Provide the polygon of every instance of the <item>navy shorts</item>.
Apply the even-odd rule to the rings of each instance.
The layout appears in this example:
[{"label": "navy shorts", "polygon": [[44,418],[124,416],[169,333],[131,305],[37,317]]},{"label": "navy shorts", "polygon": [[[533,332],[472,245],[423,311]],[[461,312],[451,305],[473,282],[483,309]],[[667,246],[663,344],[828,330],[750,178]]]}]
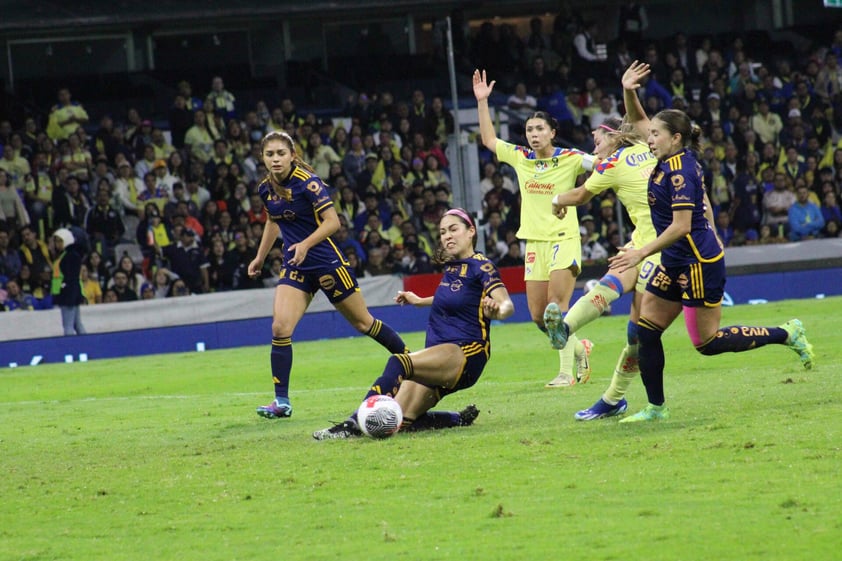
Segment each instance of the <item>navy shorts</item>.
[{"label": "navy shorts", "polygon": [[723,297],[726,280],[724,258],[710,263],[695,263],[673,267],[666,267],[660,264],[654,274],[650,276],[649,280],[646,286],[647,291],[661,298],[678,303],[688,307],[714,307],[720,305]]},{"label": "navy shorts", "polygon": [[323,291],[330,302],[334,304],[342,301],[355,292],[359,292],[359,286],[352,270],[346,266],[341,264],[334,268],[327,268],[314,271],[302,271],[298,269],[285,266],[280,272],[277,284],[290,286],[313,295],[319,290]]},{"label": "navy shorts", "polygon": [[460,343],[459,345],[463,352],[466,359],[461,372],[455,384],[451,388],[441,387],[436,388],[440,399],[447,395],[473,386],[479,379],[490,356],[490,344],[486,341],[475,341],[468,343]]}]

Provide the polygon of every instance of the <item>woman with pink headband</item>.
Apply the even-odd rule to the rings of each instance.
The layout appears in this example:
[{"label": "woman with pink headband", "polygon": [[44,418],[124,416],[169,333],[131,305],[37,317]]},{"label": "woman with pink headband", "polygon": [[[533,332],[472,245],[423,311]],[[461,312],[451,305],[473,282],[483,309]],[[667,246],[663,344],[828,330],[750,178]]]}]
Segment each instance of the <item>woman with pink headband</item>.
[{"label": "woman with pink headband", "polygon": [[[594,157],[579,150],[559,148],[553,145],[558,125],[555,119],[544,111],[535,112],[525,123],[525,133],[529,146],[517,146],[497,138],[490,114],[488,99],[496,82],[488,82],[485,71],[475,70],[473,77],[473,87],[478,107],[481,142],[503,162],[508,163],[516,170],[522,202],[518,238],[526,241],[526,250],[524,276],[528,306],[532,320],[548,336],[547,321],[560,322],[568,308],[581,267],[582,258],[580,229],[576,213],[570,213],[560,221],[552,214],[552,200],[555,195],[574,189],[578,175],[592,169]],[[580,341],[573,335],[570,344],[559,350],[559,374],[544,387],[551,388],[568,387],[588,380],[590,372],[589,360],[590,341]]]},{"label": "woman with pink headband", "polygon": [[[444,396],[471,387],[478,381],[491,354],[490,332],[491,320],[504,320],[514,314],[514,306],[494,264],[475,250],[477,236],[475,222],[464,209],[455,208],[447,211],[439,222],[440,244],[435,256],[444,266],[443,277],[433,296],[423,298],[410,291],[400,291],[395,299],[397,303],[431,308],[428,322],[425,348],[419,351],[390,357],[381,376],[374,381],[364,399],[377,395],[389,395],[397,400],[403,411],[402,431],[411,431],[448,428],[471,425],[480,412],[473,404],[460,411],[430,411]],[[316,431],[312,436],[318,440],[347,438],[361,435],[355,413],[346,420],[332,427]]]}]

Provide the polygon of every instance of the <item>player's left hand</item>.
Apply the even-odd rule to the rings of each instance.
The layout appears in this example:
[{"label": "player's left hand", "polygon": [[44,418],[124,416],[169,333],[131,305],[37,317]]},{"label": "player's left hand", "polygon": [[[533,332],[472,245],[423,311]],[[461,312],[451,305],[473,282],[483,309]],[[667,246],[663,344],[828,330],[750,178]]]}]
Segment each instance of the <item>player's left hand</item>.
[{"label": "player's left hand", "polygon": [[627,248],[619,248],[619,253],[616,255],[608,259],[609,263],[609,269],[621,273],[627,270],[635,267],[642,261],[644,257],[641,251],[633,248]]}]

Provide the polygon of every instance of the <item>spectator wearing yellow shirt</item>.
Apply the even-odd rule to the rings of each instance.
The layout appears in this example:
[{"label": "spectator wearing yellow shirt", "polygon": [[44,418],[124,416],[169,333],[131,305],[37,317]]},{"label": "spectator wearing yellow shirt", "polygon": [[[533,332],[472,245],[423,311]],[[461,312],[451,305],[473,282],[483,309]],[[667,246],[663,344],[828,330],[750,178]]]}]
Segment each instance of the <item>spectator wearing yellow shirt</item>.
[{"label": "spectator wearing yellow shirt", "polygon": [[204,110],[197,110],[194,114],[194,125],[189,129],[185,135],[185,145],[188,147],[191,158],[205,165],[211,159],[213,151],[213,139],[207,127],[207,120]]},{"label": "spectator wearing yellow shirt", "polygon": [[166,138],[162,130],[158,128],[153,128],[151,132],[151,141],[150,145],[153,147],[155,160],[167,160],[175,151],[175,147],[166,141]]},{"label": "spectator wearing yellow shirt", "polygon": [[58,104],[53,107],[50,114],[47,129],[48,136],[54,140],[59,140],[66,139],[80,127],[89,121],[88,115],[82,105],[77,102],[72,101],[70,92],[68,88],[62,88],[57,92]]},{"label": "spectator wearing yellow shirt", "polygon": [[30,164],[26,159],[17,154],[11,145],[4,146],[2,159],[0,159],[0,169],[6,172],[9,181],[9,185],[22,192],[24,191],[27,178],[31,172]]}]

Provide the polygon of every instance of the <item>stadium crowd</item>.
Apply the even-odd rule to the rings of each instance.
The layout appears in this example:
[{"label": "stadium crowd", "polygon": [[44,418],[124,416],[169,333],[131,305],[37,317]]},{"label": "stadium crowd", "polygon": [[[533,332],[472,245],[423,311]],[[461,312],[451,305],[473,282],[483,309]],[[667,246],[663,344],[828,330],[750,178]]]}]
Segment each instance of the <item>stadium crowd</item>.
[{"label": "stadium crowd", "polygon": [[[267,220],[256,186],[265,174],[258,141],[268,132],[281,129],[295,139],[297,150],[330,187],[342,225],[335,239],[359,276],[432,273],[438,221],[451,206],[450,162],[444,153],[455,123],[442,98],[416,89],[409,99],[397,99],[388,91],[360,92],[333,119],[300,110],[290,97],[242,108],[221,77],[214,77],[203,96],[186,81],[179,83],[171,107],[152,117],[130,108],[124,116],[89,115],[68,89],[61,89],[43,121],[34,115],[0,121],[0,311],[46,309],[52,306],[51,284],[56,256],[51,233],[61,227],[83,227],[91,242],[80,277],[88,303],[115,302],[274,286],[283,263],[280,242],[270,253],[261,279],[246,274]],[[789,57],[774,57],[771,50],[757,51],[739,35],[727,41],[709,37],[689,38],[680,32],[664,41],[644,41],[645,14],[625,15],[639,20],[606,49],[595,43],[598,27],[571,14],[559,16],[547,31],[541,18],[532,19],[528,37],[519,37],[510,24],[482,23],[461,58],[473,67],[484,68],[505,93],[491,102],[509,115],[511,141],[525,143],[519,123],[535,109],[548,110],[559,122],[558,141],[589,152],[593,147],[590,131],[609,117],[623,115],[618,77],[635,58],[647,62],[654,71],[638,94],[650,115],[666,106],[685,110],[703,131],[701,159],[720,238],[728,245],[761,244],[840,236],[842,159],[842,30]],[[522,242],[517,237],[520,201],[515,171],[479,145],[482,207],[480,225],[484,234],[486,255],[501,267],[523,265]],[[579,210],[584,258],[598,262],[615,253],[631,227],[610,194]]]}]

